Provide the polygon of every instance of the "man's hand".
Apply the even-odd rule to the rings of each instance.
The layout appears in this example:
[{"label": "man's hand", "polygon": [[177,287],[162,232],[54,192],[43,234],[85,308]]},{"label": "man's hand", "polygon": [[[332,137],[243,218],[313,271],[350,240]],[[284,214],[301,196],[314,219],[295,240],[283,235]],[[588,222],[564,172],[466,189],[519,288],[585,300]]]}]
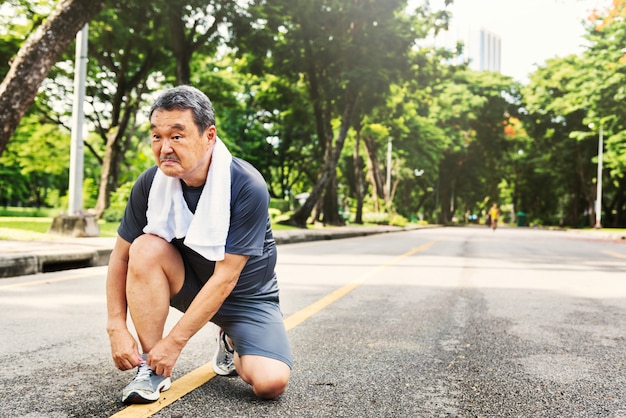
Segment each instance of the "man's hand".
[{"label": "man's hand", "polygon": [[166,337],[158,342],[150,351],[146,361],[148,365],[156,374],[171,377],[173,368],[184,346],[174,342],[172,338]]},{"label": "man's hand", "polygon": [[131,333],[125,328],[123,329],[108,330],[112,356],[115,366],[122,371],[131,369],[138,366],[143,361],[139,353],[137,344]]}]

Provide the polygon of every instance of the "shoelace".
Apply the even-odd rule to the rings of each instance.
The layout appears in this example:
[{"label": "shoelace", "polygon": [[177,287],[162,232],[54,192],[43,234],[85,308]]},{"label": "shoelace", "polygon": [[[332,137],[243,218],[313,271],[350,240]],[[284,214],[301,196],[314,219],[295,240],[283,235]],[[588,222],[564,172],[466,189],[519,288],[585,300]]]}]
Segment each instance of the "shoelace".
[{"label": "shoelace", "polygon": [[137,373],[134,380],[137,381],[149,380],[152,374],[152,371],[150,367],[144,362],[142,362],[139,366]]}]

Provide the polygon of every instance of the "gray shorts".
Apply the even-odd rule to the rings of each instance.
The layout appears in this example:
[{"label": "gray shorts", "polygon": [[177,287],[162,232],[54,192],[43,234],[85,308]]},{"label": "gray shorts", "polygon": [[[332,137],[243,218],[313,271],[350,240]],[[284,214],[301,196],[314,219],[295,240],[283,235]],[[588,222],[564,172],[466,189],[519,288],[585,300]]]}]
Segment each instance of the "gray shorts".
[{"label": "gray shorts", "polygon": [[[222,328],[231,339],[235,349],[240,356],[247,355],[257,355],[282,361],[292,368],[292,355],[277,295],[264,298],[228,297],[211,321]],[[207,280],[199,278],[194,269],[188,267],[188,261],[183,257],[185,265],[185,281],[180,292],[171,299],[170,305],[184,313]]]}]

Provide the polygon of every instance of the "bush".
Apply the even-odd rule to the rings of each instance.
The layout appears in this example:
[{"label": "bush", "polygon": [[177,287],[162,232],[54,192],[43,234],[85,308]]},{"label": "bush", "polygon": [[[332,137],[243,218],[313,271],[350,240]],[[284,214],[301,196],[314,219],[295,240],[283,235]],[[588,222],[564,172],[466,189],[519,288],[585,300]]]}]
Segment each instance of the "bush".
[{"label": "bush", "polygon": [[408,219],[401,215],[397,214],[392,214],[391,217],[388,213],[374,212],[369,213],[363,213],[363,222],[366,223],[381,225],[387,225],[403,227],[410,223]]},{"label": "bush", "polygon": [[366,223],[371,223],[381,225],[389,225],[390,221],[389,216],[387,213],[375,212],[372,212],[368,213],[364,213],[363,216],[363,222]]},{"label": "bush", "polygon": [[127,182],[121,186],[111,194],[110,206],[104,211],[103,215],[103,219],[109,222],[120,222],[123,216],[126,205],[129,198],[133,183]]},{"label": "bush", "polygon": [[397,214],[393,214],[390,219],[389,224],[395,226],[403,227],[409,224],[409,220],[401,215]]},{"label": "bush", "polygon": [[290,209],[290,205],[289,201],[282,199],[271,198],[270,200],[269,207],[271,209],[276,209],[280,211],[281,213],[288,212]]},{"label": "bush", "polygon": [[276,218],[282,214],[282,213],[279,209],[270,207],[268,210],[271,221],[274,222]]}]

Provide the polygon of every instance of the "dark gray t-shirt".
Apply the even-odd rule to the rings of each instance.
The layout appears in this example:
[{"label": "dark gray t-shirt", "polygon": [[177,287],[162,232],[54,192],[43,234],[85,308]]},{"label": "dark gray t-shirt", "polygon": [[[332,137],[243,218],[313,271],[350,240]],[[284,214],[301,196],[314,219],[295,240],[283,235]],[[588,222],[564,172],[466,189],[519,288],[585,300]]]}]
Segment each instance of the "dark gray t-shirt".
[{"label": "dark gray t-shirt", "polygon": [[[233,156],[231,167],[231,204],[230,225],[226,241],[225,252],[232,254],[246,255],[250,257],[240,276],[239,280],[229,299],[241,297],[248,299],[272,299],[277,297],[278,291],[274,269],[276,258],[275,241],[273,237],[268,210],[269,202],[269,195],[265,181],[259,172],[250,164]],[[143,229],[147,224],[146,216],[149,192],[158,166],[153,166],[141,174],[132,189],[125,213],[118,230],[119,235],[130,244],[139,236],[144,234]],[[183,239],[175,239],[171,242],[178,248],[185,264],[186,277],[193,276],[204,284],[213,273],[216,262],[208,260],[184,245]],[[184,197],[190,210],[197,216],[203,215],[194,213],[203,187],[188,187],[181,181]]]}]

